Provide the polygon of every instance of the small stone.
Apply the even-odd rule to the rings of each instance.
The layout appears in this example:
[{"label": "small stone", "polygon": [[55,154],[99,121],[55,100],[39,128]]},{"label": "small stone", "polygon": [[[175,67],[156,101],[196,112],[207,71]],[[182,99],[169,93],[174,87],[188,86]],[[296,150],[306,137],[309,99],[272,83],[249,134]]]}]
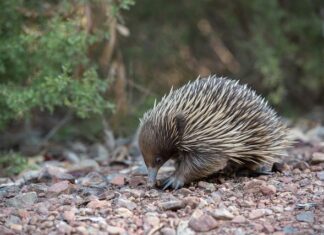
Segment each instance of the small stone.
[{"label": "small stone", "polygon": [[58,194],[63,192],[69,189],[70,184],[69,181],[64,180],[66,181],[62,181],[54,184],[48,188],[48,192],[53,193],[54,193]]},{"label": "small stone", "polygon": [[132,211],[133,210],[137,207],[136,203],[133,202],[127,199],[122,198],[118,198],[117,203],[116,201],[116,205],[120,207],[124,207]]},{"label": "small stone", "polygon": [[162,209],[167,210],[177,210],[185,207],[185,205],[182,201],[178,200],[173,200],[169,201],[163,202],[161,204]]},{"label": "small stone", "polygon": [[156,216],[154,214],[152,215],[151,213],[147,213],[144,219],[144,223],[148,224],[153,227],[158,227],[160,224],[160,219]]},{"label": "small stone", "polygon": [[23,227],[21,226],[23,225],[17,224],[11,224],[10,227],[11,229],[17,231],[17,232],[21,232]]},{"label": "small stone", "polygon": [[228,209],[222,208],[224,209],[217,209],[213,211],[212,210],[212,215],[215,219],[224,220],[230,220],[234,218],[234,215],[227,210]]},{"label": "small stone", "polygon": [[232,222],[237,223],[245,223],[246,220],[244,216],[240,215],[236,216],[235,216],[232,221]]},{"label": "small stone", "polygon": [[104,176],[97,172],[93,171],[91,172],[90,172],[84,177],[80,179],[79,180],[79,184],[86,187],[102,187],[106,185],[106,180]]},{"label": "small stone", "polygon": [[303,161],[300,161],[296,163],[293,167],[293,169],[298,169],[303,171],[307,169],[309,169],[309,164],[307,162]]},{"label": "small stone", "polygon": [[146,181],[144,177],[142,176],[135,176],[131,177],[128,181],[128,182],[131,187],[135,187],[141,185],[145,185],[146,183]]},{"label": "small stone", "polygon": [[273,164],[272,168],[272,172],[282,172],[289,171],[290,169],[289,165],[286,163],[279,163],[277,162]]},{"label": "small stone", "polygon": [[119,186],[123,186],[125,183],[125,177],[121,175],[118,175],[114,177],[110,182],[111,184]]},{"label": "small stone", "polygon": [[162,228],[160,232],[163,234],[161,235],[176,235],[176,231],[173,229],[169,227],[165,227],[163,228]]},{"label": "small stone", "polygon": [[288,225],[289,226],[285,226],[283,229],[284,234],[296,234],[298,231],[298,229]]},{"label": "small stone", "polygon": [[73,229],[72,227],[63,221],[59,221],[59,222],[56,226],[59,232],[61,232],[63,234],[71,234],[71,233]]},{"label": "small stone", "polygon": [[18,195],[13,198],[8,199],[6,202],[7,205],[10,206],[18,208],[22,208],[32,206],[36,201],[38,197],[37,196],[36,192],[29,192],[27,193],[23,193]]},{"label": "small stone", "polygon": [[118,208],[115,210],[118,215],[122,217],[129,217],[133,216],[133,213],[129,210],[126,208],[120,207],[122,208]]},{"label": "small stone", "polygon": [[71,211],[64,211],[63,216],[64,220],[68,221],[70,223],[74,221],[75,221],[75,215],[74,211],[70,210]]},{"label": "small stone", "polygon": [[187,196],[191,194],[192,192],[192,191],[186,188],[182,188],[178,190],[177,193],[183,195],[183,196]]},{"label": "small stone", "polygon": [[276,193],[276,187],[273,185],[262,185],[260,188],[261,192],[265,195],[272,195]]},{"label": "small stone", "polygon": [[254,180],[250,181],[244,185],[243,189],[247,192],[250,193],[255,193],[259,192],[261,187],[266,185],[266,182],[261,180],[253,179]]},{"label": "small stone", "polygon": [[221,195],[219,192],[213,192],[211,195],[212,198],[215,204],[218,205],[221,201],[222,200]]},{"label": "small stone", "polygon": [[272,233],[274,232],[274,227],[268,222],[263,222],[263,226],[266,232],[271,234]]},{"label": "small stone", "polygon": [[263,209],[254,209],[256,210],[252,210],[249,214],[249,218],[252,219],[256,219],[261,217],[265,215],[266,213],[267,212]]},{"label": "small stone", "polygon": [[257,231],[261,231],[263,229],[263,225],[256,223],[254,224],[252,225],[254,225],[254,229]]},{"label": "small stone", "polygon": [[318,152],[316,152],[312,154],[312,157],[311,162],[314,164],[320,163],[324,162],[324,153]]},{"label": "small stone", "polygon": [[305,211],[307,212],[303,212],[296,215],[296,219],[299,221],[304,222],[313,223],[314,221],[314,213],[310,211]]},{"label": "small stone", "polygon": [[184,198],[183,201],[185,204],[193,209],[194,209],[198,206],[200,202],[200,198],[192,196],[191,196]]},{"label": "small stone", "polygon": [[188,221],[180,221],[177,227],[177,229],[176,234],[179,235],[194,235],[195,233],[188,225]]},{"label": "small stone", "polygon": [[103,208],[107,207],[111,204],[108,201],[95,199],[91,201],[87,204],[87,207],[92,209]]},{"label": "small stone", "polygon": [[198,183],[198,187],[203,188],[211,192],[216,191],[216,187],[211,183],[210,183],[203,181],[199,181]]},{"label": "small stone", "polygon": [[199,232],[207,232],[217,227],[218,225],[217,221],[211,216],[206,214],[204,214],[200,216],[196,218],[196,217],[190,219],[189,223],[189,227],[191,227],[194,231]]},{"label": "small stone", "polygon": [[110,234],[116,235],[118,234],[122,234],[126,231],[122,228],[114,226],[109,226],[108,224],[106,231]]},{"label": "small stone", "polygon": [[321,172],[317,172],[316,174],[318,178],[322,181],[324,181],[324,171],[319,171]]}]

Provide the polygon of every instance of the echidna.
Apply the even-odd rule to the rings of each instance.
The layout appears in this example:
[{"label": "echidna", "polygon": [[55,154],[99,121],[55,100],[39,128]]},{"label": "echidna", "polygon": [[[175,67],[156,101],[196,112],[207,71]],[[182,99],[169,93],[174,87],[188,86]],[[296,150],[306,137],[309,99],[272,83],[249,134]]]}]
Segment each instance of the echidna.
[{"label": "echidna", "polygon": [[144,114],[140,124],[139,144],[146,165],[148,169],[148,181],[150,186],[155,185],[158,169],[168,160],[173,158],[176,162],[176,169],[172,175],[164,181],[165,188],[170,186],[176,189],[192,181],[206,177],[223,169],[229,164],[236,164],[246,166],[251,169],[255,169],[260,165],[273,163],[276,156],[282,155],[288,143],[286,128],[274,111],[263,98],[245,85],[240,85],[238,81],[212,76],[205,78],[199,78],[193,82],[187,84],[176,90],[171,90],[169,94],[163,97],[161,101],[150,110]]}]

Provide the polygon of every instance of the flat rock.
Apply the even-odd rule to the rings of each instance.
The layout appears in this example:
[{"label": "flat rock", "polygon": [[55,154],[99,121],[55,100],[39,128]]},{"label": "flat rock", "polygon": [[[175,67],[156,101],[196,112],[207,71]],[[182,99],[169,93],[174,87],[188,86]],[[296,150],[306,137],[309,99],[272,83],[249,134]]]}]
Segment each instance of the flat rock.
[{"label": "flat rock", "polygon": [[272,195],[276,193],[276,191],[277,191],[275,186],[273,185],[261,185],[260,190],[264,195]]},{"label": "flat rock", "polygon": [[191,218],[188,225],[195,231],[198,232],[207,232],[217,227],[218,225],[217,221],[211,216],[207,214],[204,214],[198,217]]},{"label": "flat rock", "polygon": [[54,184],[48,188],[48,192],[53,193],[54,193],[58,194],[68,190],[70,185],[70,182],[65,180]]},{"label": "flat rock", "polygon": [[163,227],[165,228],[162,228],[160,232],[161,232],[162,235],[176,235],[176,231],[172,228],[168,227]]},{"label": "flat rock", "polygon": [[123,186],[125,183],[125,176],[121,175],[118,175],[116,176],[112,179],[111,179],[110,183],[114,185],[121,186]]},{"label": "flat rock", "polygon": [[254,179],[250,181],[245,184],[243,188],[246,192],[251,193],[255,193],[259,192],[261,187],[266,186],[266,182],[262,180]]},{"label": "flat rock", "polygon": [[91,201],[87,204],[88,209],[89,208],[96,209],[100,208],[104,208],[110,206],[110,203],[108,201],[95,199]]},{"label": "flat rock", "polygon": [[216,187],[211,183],[210,183],[203,181],[199,181],[198,183],[198,187],[205,189],[211,192],[216,191]]},{"label": "flat rock", "polygon": [[314,213],[310,211],[305,211],[307,212],[303,212],[296,215],[296,219],[299,221],[304,222],[313,223],[314,221]]},{"label": "flat rock", "polygon": [[240,215],[236,216],[235,216],[231,222],[236,223],[245,223],[246,219],[244,216]]},{"label": "flat rock", "polygon": [[189,221],[180,221],[177,227],[177,229],[176,234],[179,235],[193,235],[196,233],[189,227],[188,222]]},{"label": "flat rock", "polygon": [[7,205],[10,206],[18,208],[30,207],[31,206],[37,201],[38,197],[36,193],[37,192],[27,192],[29,193],[25,193],[19,194],[13,198],[8,199],[6,202]]},{"label": "flat rock", "polygon": [[252,210],[249,214],[249,218],[251,219],[255,219],[265,216],[263,215],[268,215],[272,213],[272,211],[268,209],[254,209],[256,210]]},{"label": "flat rock", "polygon": [[324,162],[324,153],[318,152],[314,152],[312,155],[312,157],[311,162],[315,164]]},{"label": "flat rock", "polygon": [[123,198],[118,198],[116,204],[116,205],[120,207],[124,207],[132,211],[133,210],[137,207],[136,203],[133,202],[127,199]]},{"label": "flat rock", "polygon": [[125,230],[122,228],[114,226],[107,226],[107,230],[106,230],[109,234],[116,235],[125,233]]},{"label": "flat rock", "polygon": [[115,210],[116,214],[122,217],[129,217],[133,216],[133,214],[129,209],[121,207],[122,208],[118,208]]},{"label": "flat rock", "polygon": [[213,211],[211,211],[212,216],[216,219],[221,220],[230,220],[234,218],[234,215],[227,210],[228,209],[223,208],[221,209],[217,209]]},{"label": "flat rock", "polygon": [[322,181],[324,181],[324,171],[320,171],[322,172],[317,172],[316,174],[318,178]]},{"label": "flat rock", "polygon": [[163,210],[177,210],[185,207],[185,203],[183,201],[179,200],[171,200],[169,201],[163,202],[160,204]]}]

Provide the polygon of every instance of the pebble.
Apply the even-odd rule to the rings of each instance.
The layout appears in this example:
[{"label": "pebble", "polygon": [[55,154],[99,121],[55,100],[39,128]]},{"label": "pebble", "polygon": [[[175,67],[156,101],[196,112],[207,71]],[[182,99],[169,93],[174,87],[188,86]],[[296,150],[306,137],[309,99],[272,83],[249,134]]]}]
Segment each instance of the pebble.
[{"label": "pebble", "polygon": [[64,220],[68,221],[70,223],[74,221],[75,221],[75,215],[74,211],[70,210],[68,211],[64,211],[63,216]]},{"label": "pebble", "polygon": [[244,216],[240,215],[236,216],[235,216],[232,221],[232,222],[237,223],[245,223],[246,219]]},{"label": "pebble", "polygon": [[23,227],[21,226],[23,225],[17,224],[12,224],[11,223],[10,228],[18,232],[21,232]]},{"label": "pebble", "polygon": [[312,157],[311,162],[315,164],[324,162],[324,153],[318,152],[316,152],[312,154]]},{"label": "pebble", "polygon": [[206,190],[207,190],[211,192],[216,191],[216,186],[215,188],[214,184],[203,181],[199,181],[198,183],[198,187],[203,188]]},{"label": "pebble", "polygon": [[7,200],[6,203],[9,207],[10,206],[18,208],[30,207],[31,206],[36,202],[38,198],[36,192],[27,192],[29,193],[25,193],[19,194],[16,196]]},{"label": "pebble", "polygon": [[267,209],[254,209],[256,210],[252,210],[249,214],[249,218],[252,219],[256,219],[261,217],[265,215],[271,214],[272,212],[271,210]]},{"label": "pebble", "polygon": [[95,199],[91,201],[87,204],[87,207],[92,209],[103,208],[110,206],[110,203],[108,201]]},{"label": "pebble", "polygon": [[79,180],[79,183],[83,186],[88,187],[92,187],[105,186],[106,184],[106,180],[104,176],[97,172],[93,171],[89,173],[84,177]]},{"label": "pebble", "polygon": [[192,235],[196,234],[189,226],[188,221],[180,221],[177,227],[177,229],[176,234],[179,235]]},{"label": "pebble", "polygon": [[317,172],[316,174],[318,178],[322,181],[324,181],[324,171],[319,171],[321,172]]},{"label": "pebble", "polygon": [[251,193],[256,193],[260,191],[260,188],[266,185],[266,182],[262,180],[254,179],[245,184],[243,188],[246,192]]},{"label": "pebble", "polygon": [[106,231],[110,234],[114,235],[117,234],[115,235],[120,234],[124,234],[125,230],[124,229],[119,227],[113,226],[108,225],[106,229]]},{"label": "pebble", "polygon": [[125,183],[125,176],[121,175],[118,175],[114,177],[110,182],[111,184],[119,186],[123,186]]},{"label": "pebble", "polygon": [[178,200],[173,200],[169,201],[163,202],[160,204],[163,210],[177,210],[185,207],[185,203],[182,202],[184,201]]},{"label": "pebble", "polygon": [[132,211],[133,210],[137,207],[136,203],[133,202],[127,199],[122,198],[118,198],[116,204],[116,205],[120,207],[124,207]]},{"label": "pebble", "polygon": [[273,185],[261,185],[260,189],[263,194],[266,195],[272,195],[276,193],[276,191],[277,191],[275,186]]},{"label": "pebble", "polygon": [[161,232],[162,235],[176,235],[176,231],[172,228],[168,227],[163,227],[165,228],[162,228],[160,232]]},{"label": "pebble", "polygon": [[184,198],[183,202],[188,206],[192,208],[193,209],[194,209],[198,206],[200,202],[200,198],[192,196],[190,196],[185,198]]},{"label": "pebble", "polygon": [[59,222],[56,226],[57,230],[63,234],[71,234],[71,233],[73,229],[72,227],[63,221],[59,221]]},{"label": "pebble", "polygon": [[264,223],[263,221],[263,226],[266,232],[270,234],[274,232],[275,229],[274,228],[270,223],[265,221]]},{"label": "pebble", "polygon": [[300,161],[294,165],[293,168],[294,169],[298,169],[303,171],[307,169],[309,169],[309,164],[307,162],[303,161]]},{"label": "pebble", "polygon": [[288,225],[289,226],[285,226],[283,229],[283,232],[286,234],[296,234],[298,231],[299,230],[293,227]]},{"label": "pebble", "polygon": [[151,213],[147,213],[144,218],[144,223],[148,224],[155,228],[156,226],[157,228],[160,224],[160,220],[155,214]]},{"label": "pebble", "polygon": [[117,208],[115,211],[119,216],[124,217],[129,217],[133,216],[133,213],[129,210],[126,208],[120,207],[122,208]]},{"label": "pebble", "polygon": [[189,222],[189,227],[191,227],[194,231],[199,232],[207,232],[217,227],[218,225],[217,221],[211,216],[207,214],[203,214],[202,216],[196,217],[191,218]]},{"label": "pebble", "polygon": [[69,189],[70,183],[69,181],[65,180],[54,184],[48,188],[48,192],[53,193],[54,193],[58,194],[63,192]]},{"label": "pebble", "polygon": [[226,209],[224,208],[220,209],[217,209],[211,212],[212,216],[216,219],[221,220],[232,220],[234,217],[235,216]]},{"label": "pebble", "polygon": [[313,223],[314,221],[314,213],[310,211],[305,211],[307,212],[303,212],[296,215],[296,219],[299,221],[304,222]]}]

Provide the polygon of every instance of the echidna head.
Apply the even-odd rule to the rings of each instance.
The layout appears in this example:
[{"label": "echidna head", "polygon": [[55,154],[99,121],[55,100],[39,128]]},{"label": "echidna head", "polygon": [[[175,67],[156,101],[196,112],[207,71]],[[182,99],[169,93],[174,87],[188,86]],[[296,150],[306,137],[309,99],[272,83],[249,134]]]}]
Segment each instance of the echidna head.
[{"label": "echidna head", "polygon": [[169,135],[162,130],[157,126],[151,122],[146,122],[142,124],[139,136],[139,145],[146,165],[148,170],[148,182],[149,186],[155,186],[157,173],[161,166],[168,160],[173,156],[174,156],[176,152],[176,148],[172,140],[173,137]]}]

